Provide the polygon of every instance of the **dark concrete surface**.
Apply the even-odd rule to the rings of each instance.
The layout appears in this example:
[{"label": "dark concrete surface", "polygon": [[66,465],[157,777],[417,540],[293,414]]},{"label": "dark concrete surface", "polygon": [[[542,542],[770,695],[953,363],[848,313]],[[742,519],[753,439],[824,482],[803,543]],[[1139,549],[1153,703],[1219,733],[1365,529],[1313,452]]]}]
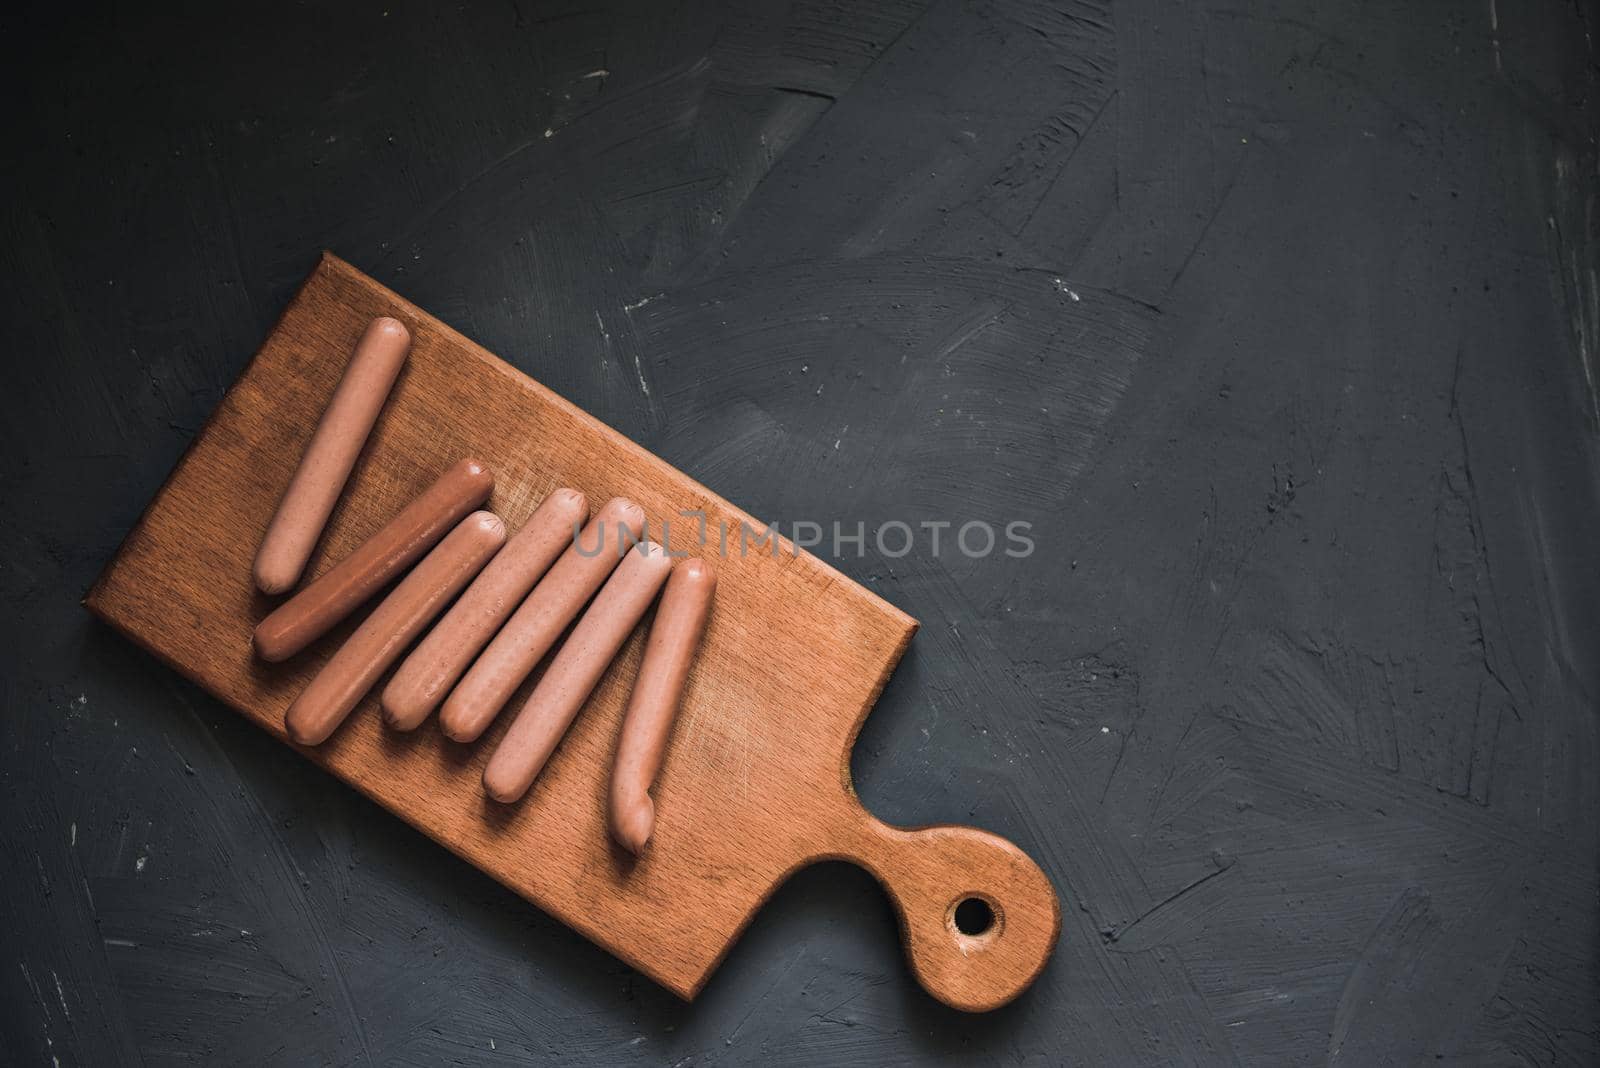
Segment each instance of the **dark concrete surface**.
[{"label": "dark concrete surface", "polygon": [[[1269,3],[1264,0],[690,4],[245,4],[54,6],[4,16],[10,128],[3,167],[4,371],[0,765],[0,1046],[8,1063],[732,1064],[1593,1063],[1600,1047],[1597,891],[1600,459],[1596,9],[1576,2]],[[695,1005],[684,1005],[314,769],[89,619],[77,602],[324,247],[336,251],[758,515],[787,520],[1032,522],[1038,551],[1025,559],[846,552],[837,565],[925,623],[862,737],[852,765],[867,804],[892,822],[971,821],[1012,837],[1042,862],[1067,903],[1058,954],[1032,991],[1003,1012],[968,1018],[936,1005],[910,979],[885,898],[866,875],[839,865],[804,872],[776,896]]]}]

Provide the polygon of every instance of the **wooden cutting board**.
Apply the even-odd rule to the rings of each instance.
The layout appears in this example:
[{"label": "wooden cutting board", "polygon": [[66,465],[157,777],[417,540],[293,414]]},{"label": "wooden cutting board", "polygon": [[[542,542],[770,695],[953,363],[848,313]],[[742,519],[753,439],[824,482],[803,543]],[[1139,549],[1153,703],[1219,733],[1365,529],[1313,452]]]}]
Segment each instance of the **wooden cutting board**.
[{"label": "wooden cutting board", "polygon": [[[643,628],[631,638],[527,798],[508,808],[486,801],[479,776],[510,715],[470,747],[445,740],[432,722],[406,736],[384,730],[375,704],[381,683],[330,742],[301,752],[455,853],[686,999],[694,997],[762,904],[792,872],[822,859],[852,860],[878,877],[897,908],[911,966],[925,989],[951,1006],[976,1012],[1005,1004],[1037,977],[1057,939],[1061,919],[1056,895],[1040,868],[1007,840],[968,827],[891,828],[864,811],[851,785],[848,756],[860,726],[917,628],[916,621],[812,556],[779,539],[777,549],[737,552],[739,524],[762,531],[761,523],[334,256],[324,256],[85,599],[94,613],[281,740],[286,707],[355,625],[355,619],[286,664],[265,664],[251,655],[251,630],[276,602],[254,591],[250,565],[261,535],[360,334],[374,316],[390,314],[409,324],[413,352],[306,573],[315,575],[349,553],[446,467],[467,454],[485,460],[498,479],[490,505],[515,531],[553,488],[572,485],[597,504],[620,494],[641,503],[656,539],[667,519],[671,549],[700,552],[698,521],[675,519],[684,510],[703,509],[711,531],[732,531],[728,554],[712,560],[721,575],[714,609],[655,791],[659,822],[646,856],[634,862],[608,839],[604,806],[616,735],[643,645]],[[973,896],[992,908],[992,923],[977,935],[957,928],[955,906]]]}]

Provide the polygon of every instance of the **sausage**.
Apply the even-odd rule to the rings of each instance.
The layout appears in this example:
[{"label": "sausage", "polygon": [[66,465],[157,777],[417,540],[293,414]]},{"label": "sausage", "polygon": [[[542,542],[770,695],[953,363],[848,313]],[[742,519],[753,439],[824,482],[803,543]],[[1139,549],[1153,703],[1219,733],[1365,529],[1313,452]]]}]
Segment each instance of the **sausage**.
[{"label": "sausage", "polygon": [[635,855],[640,854],[652,835],[655,819],[655,804],[648,793],[659,771],[670,731],[690,669],[704,631],[716,582],[715,572],[698,557],[676,565],[661,597],[624,719],[613,770],[610,799],[610,829],[615,840]]},{"label": "sausage", "polygon": [[621,497],[607,502],[497,634],[442,705],[439,726],[446,736],[459,742],[470,742],[478,738],[619,563],[619,542],[631,543],[642,535],[645,515],[638,505]]},{"label": "sausage", "polygon": [[256,654],[271,663],[287,659],[327,632],[440,540],[461,518],[487,500],[495,486],[492,472],[480,461],[470,458],[459,461],[349,556],[325,572],[262,620],[253,631]]},{"label": "sausage", "polygon": [[311,747],[325,741],[357,705],[381,675],[455,595],[463,589],[506,541],[506,527],[499,517],[485,510],[468,515],[380,604],[327,663],[286,712],[286,729],[293,742]]},{"label": "sausage", "polygon": [[401,665],[382,693],[382,708],[386,723],[396,730],[413,730],[425,720],[570,541],[572,533],[588,514],[587,498],[577,490],[563,488],[555,490]]},{"label": "sausage", "polygon": [[487,792],[495,801],[511,804],[523,796],[548,761],[580,709],[668,577],[672,562],[660,545],[642,541],[617,568],[545,672],[487,764],[482,778]]},{"label": "sausage", "polygon": [[254,583],[266,594],[284,593],[298,581],[403,365],[410,348],[410,334],[404,323],[384,316],[373,320],[359,341],[265,533],[254,563]]}]

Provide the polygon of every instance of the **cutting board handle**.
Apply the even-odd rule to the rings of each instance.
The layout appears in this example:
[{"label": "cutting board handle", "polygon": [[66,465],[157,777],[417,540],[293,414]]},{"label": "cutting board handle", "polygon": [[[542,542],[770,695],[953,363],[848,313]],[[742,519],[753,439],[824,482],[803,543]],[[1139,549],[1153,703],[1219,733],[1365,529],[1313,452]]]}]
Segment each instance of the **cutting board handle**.
[{"label": "cutting board handle", "polygon": [[1009,840],[975,828],[949,825],[912,829],[893,828],[872,816],[852,798],[858,816],[849,847],[841,856],[871,872],[885,888],[898,912],[910,965],[924,989],[948,1005],[969,1012],[989,1011],[1010,1002],[1038,976],[1054,947],[1060,928],[1060,904],[1051,883],[1034,861]]}]

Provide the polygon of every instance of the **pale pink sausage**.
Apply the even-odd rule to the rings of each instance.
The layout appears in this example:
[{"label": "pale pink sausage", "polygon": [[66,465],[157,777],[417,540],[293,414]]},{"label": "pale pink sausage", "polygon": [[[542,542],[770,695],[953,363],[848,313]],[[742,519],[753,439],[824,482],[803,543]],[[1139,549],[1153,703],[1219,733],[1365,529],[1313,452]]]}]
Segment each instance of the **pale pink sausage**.
[{"label": "pale pink sausage", "polygon": [[524,795],[552,755],[580,709],[668,577],[672,561],[660,546],[647,542],[630,551],[603,588],[545,672],[487,764],[483,777],[486,792],[496,801],[510,804]]},{"label": "pale pink sausage", "polygon": [[263,593],[276,594],[289,590],[300,577],[404,363],[410,347],[410,335],[405,325],[392,317],[375,318],[358,343],[264,535],[253,567],[256,585]]},{"label": "pale pink sausage", "polygon": [[715,572],[699,558],[678,563],[666,585],[651,628],[644,655],[623,722],[611,783],[610,826],[614,839],[637,856],[653,834],[655,807],[649,792],[660,769],[666,745],[690,669],[704,632],[716,582]]},{"label": "pale pink sausage", "polygon": [[393,729],[411,730],[420,725],[437,706],[473,660],[563,550],[572,543],[573,532],[588,515],[587,498],[577,490],[564,488],[555,490],[401,665],[382,693],[382,707],[386,723]]},{"label": "pale pink sausage", "polygon": [[494,476],[480,461],[470,458],[459,461],[349,556],[331,568],[262,620],[254,630],[254,646],[260,658],[274,662],[287,659],[327,632],[440,540],[461,518],[488,499],[494,487]]},{"label": "pale pink sausage", "polygon": [[286,711],[286,729],[291,739],[301,745],[319,745],[334,732],[392,663],[446,605],[506,542],[505,524],[493,513],[481,510],[468,516],[390,593],[334,655]]},{"label": "pale pink sausage", "polygon": [[461,743],[478,738],[563,632],[617,566],[623,550],[628,550],[642,534],[645,516],[639,506],[621,497],[607,502],[507,622],[446,699],[440,711],[440,728],[445,735]]}]

